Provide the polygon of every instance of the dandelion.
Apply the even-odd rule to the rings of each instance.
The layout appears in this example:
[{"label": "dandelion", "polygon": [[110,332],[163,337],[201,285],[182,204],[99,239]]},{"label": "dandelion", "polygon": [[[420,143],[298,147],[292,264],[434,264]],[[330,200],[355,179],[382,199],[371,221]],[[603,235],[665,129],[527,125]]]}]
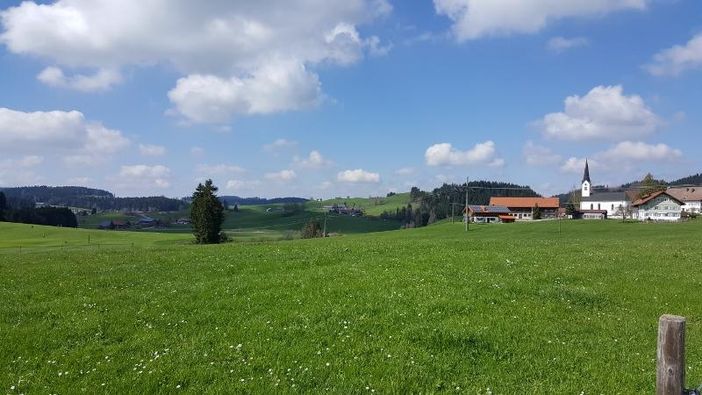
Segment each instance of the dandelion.
[{"label": "dandelion", "polygon": [[181,386],[179,383],[177,386],[176,384],[176,389],[180,389],[181,387]]}]

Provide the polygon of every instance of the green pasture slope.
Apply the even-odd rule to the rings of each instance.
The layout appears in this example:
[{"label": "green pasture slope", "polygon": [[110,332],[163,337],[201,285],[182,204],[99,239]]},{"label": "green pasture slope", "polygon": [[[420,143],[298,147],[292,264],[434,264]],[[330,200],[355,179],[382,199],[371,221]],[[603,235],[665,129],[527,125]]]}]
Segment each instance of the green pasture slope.
[{"label": "green pasture slope", "polygon": [[364,209],[366,215],[374,216],[378,216],[385,211],[394,212],[397,208],[406,207],[408,203],[411,203],[410,192],[405,193],[399,193],[389,197],[365,198],[354,197],[352,198],[338,198],[326,200],[321,202],[311,201],[307,203],[307,207],[319,207],[337,204],[337,205],[341,205],[345,203],[349,206],[353,206]]},{"label": "green pasture slope", "polygon": [[[175,235],[106,233],[143,240],[132,247],[102,249],[40,248],[19,254],[11,239],[29,240],[39,236],[20,225],[0,225],[0,392],[13,393],[202,393],[284,393],[307,392],[356,393],[586,393],[650,393],[654,392],[657,319],[664,312],[688,317],[688,387],[702,383],[702,261],[702,222],[671,224],[567,221],[473,226],[466,235],[461,224],[445,223],[425,228],[323,239],[199,246],[185,243]],[[57,229],[54,239],[75,237],[85,230]]]}]

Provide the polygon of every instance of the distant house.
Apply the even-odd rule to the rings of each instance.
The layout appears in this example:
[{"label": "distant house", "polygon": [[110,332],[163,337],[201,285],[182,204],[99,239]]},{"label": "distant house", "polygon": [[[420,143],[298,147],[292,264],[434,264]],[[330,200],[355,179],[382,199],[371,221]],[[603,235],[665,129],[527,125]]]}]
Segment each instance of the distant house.
[{"label": "distant house", "polygon": [[633,216],[639,220],[670,221],[675,221],[680,220],[683,207],[685,203],[671,195],[666,191],[659,191],[639,199],[632,204],[635,211]]},{"label": "distant house", "polygon": [[191,224],[191,220],[188,218],[179,218],[175,223],[179,225],[186,225]]},{"label": "distant house", "polygon": [[[496,206],[472,205],[468,205],[468,211],[471,221],[477,223],[492,223],[503,222],[502,218],[506,217],[510,219],[514,219],[510,215],[510,210],[505,206]],[[465,222],[465,215],[464,220]]]},{"label": "distant house", "polygon": [[549,198],[535,197],[492,197],[490,200],[490,206],[503,206],[508,208],[511,214],[515,219],[528,220],[533,219],[534,210],[537,205],[541,213],[541,218],[556,218],[560,205],[558,197]]},{"label": "distant house", "polygon": [[601,210],[597,209],[593,210],[583,210],[581,209],[578,213],[578,218],[589,220],[603,220],[608,218],[608,210]]},{"label": "distant house", "polygon": [[668,188],[667,193],[684,203],[682,210],[688,213],[695,213],[697,214],[702,213],[702,187],[698,186],[691,186],[687,187],[676,187]]}]

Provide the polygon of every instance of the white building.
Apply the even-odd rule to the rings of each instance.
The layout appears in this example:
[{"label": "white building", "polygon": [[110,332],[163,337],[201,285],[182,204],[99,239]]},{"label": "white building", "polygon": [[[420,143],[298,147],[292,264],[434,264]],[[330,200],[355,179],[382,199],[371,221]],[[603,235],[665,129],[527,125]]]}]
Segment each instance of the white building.
[{"label": "white building", "polygon": [[623,215],[629,216],[630,207],[631,203],[627,196],[626,192],[592,191],[592,183],[590,177],[588,161],[586,160],[581,189],[581,196],[580,211],[585,219],[598,219],[603,218],[606,214],[606,218],[622,218]]},{"label": "white building", "polygon": [[667,191],[670,195],[683,202],[682,210],[691,213],[702,213],[702,187],[696,186],[690,186],[686,187],[670,187]]},{"label": "white building", "polygon": [[684,202],[672,196],[666,191],[659,191],[640,199],[633,203],[632,206],[634,209],[634,217],[640,220],[667,221],[675,221],[680,220],[682,209]]}]

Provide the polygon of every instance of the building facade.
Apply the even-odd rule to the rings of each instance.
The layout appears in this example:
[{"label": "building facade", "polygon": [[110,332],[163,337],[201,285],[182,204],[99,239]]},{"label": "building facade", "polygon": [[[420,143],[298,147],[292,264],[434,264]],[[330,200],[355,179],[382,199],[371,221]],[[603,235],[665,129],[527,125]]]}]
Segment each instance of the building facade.
[{"label": "building facade", "polygon": [[[584,214],[589,213],[597,215],[582,216],[584,218],[595,219],[616,218],[629,217],[631,209],[631,201],[625,191],[596,191],[592,189],[592,183],[590,177],[589,166],[586,160],[581,187],[581,199],[579,211]],[[600,215],[601,212],[606,212],[606,215]]]},{"label": "building facade", "polygon": [[534,212],[537,206],[543,219],[557,218],[560,203],[558,198],[524,197],[492,197],[490,200],[490,206],[504,206],[508,208],[511,216],[518,220],[530,220],[534,219]]},{"label": "building facade", "polygon": [[677,221],[681,219],[682,208],[685,203],[672,196],[666,191],[659,191],[640,199],[633,203],[632,206],[634,209],[634,217],[643,221],[651,220],[656,221]]},{"label": "building facade", "polygon": [[689,186],[687,187],[676,187],[668,188],[667,192],[672,196],[684,203],[682,210],[688,213],[693,213],[698,214],[702,213],[702,187],[696,186]]}]

